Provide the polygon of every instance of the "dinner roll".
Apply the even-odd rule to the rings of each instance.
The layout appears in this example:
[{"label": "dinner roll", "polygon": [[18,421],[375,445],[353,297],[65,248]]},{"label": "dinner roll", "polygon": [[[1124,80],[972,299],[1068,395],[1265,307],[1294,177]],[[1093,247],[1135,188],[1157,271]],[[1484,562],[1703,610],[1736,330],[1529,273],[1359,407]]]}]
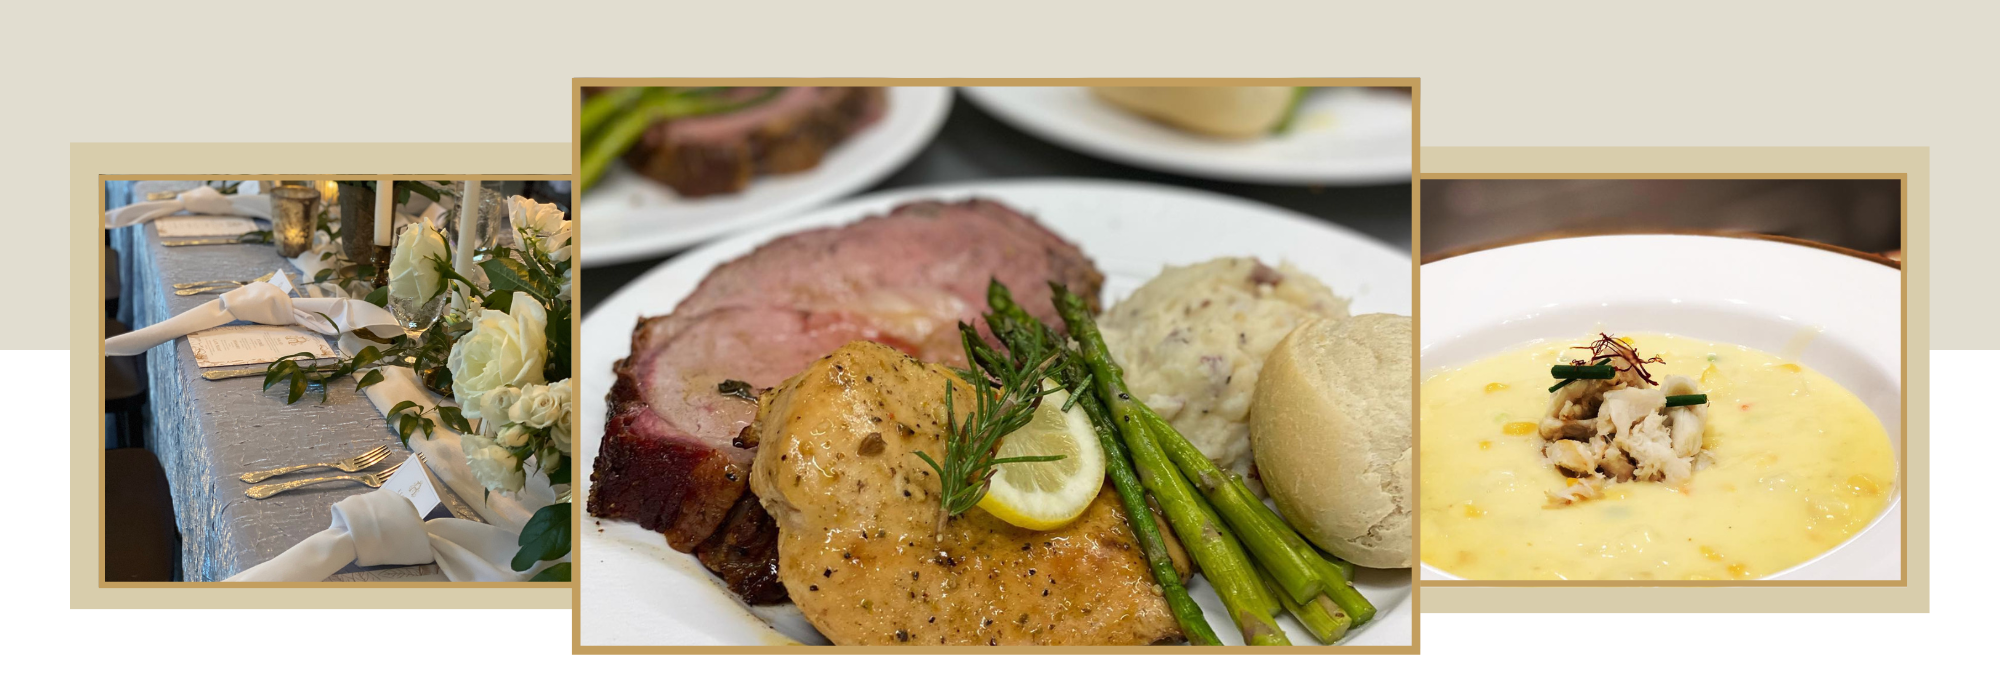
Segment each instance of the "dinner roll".
[{"label": "dinner roll", "polygon": [[1303,535],[1329,552],[1362,567],[1399,568],[1412,566],[1410,462],[1412,425],[1412,330],[1409,316],[1371,313],[1349,318],[1308,320],[1290,333],[1270,354],[1257,381],[1250,419],[1252,445],[1257,468],[1267,489],[1282,514]]},{"label": "dinner roll", "polygon": [[1294,88],[1278,86],[1102,86],[1091,88],[1094,94],[1120,107],[1188,131],[1225,138],[1255,138],[1267,135],[1281,122],[1292,107]]}]

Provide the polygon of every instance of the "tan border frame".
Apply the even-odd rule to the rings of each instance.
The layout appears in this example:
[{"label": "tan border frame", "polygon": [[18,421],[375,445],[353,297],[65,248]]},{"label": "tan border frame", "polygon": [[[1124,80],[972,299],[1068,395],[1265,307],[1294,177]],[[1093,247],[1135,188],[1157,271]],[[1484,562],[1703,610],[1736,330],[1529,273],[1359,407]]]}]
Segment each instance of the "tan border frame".
[{"label": "tan border frame", "polygon": [[[1413,311],[1417,292],[1417,216],[1421,149],[1421,87],[1417,78],[1364,78],[1342,79],[1314,78],[1232,78],[953,79],[837,78],[579,78],[572,80],[572,172],[580,172],[581,143],[580,124],[582,87],[674,85],[679,86],[785,86],[810,85],[877,86],[952,86],[1221,85],[1406,87],[1412,91],[1412,279]],[[1412,636],[1410,646],[1193,647],[1181,646],[1123,647],[926,647],[710,646],[586,646],[581,644],[581,585],[574,589],[572,602],[572,652],[576,654],[1096,654],[1418,654],[1421,647],[1421,587],[1416,584],[1419,568],[1411,567]],[[584,509],[576,509],[572,532],[582,532]],[[579,581],[584,575],[579,555],[574,578]]]},{"label": "tan border frame", "polygon": [[[1831,246],[1748,233],[1657,229],[1649,232],[1767,238],[1824,249],[1899,268],[1902,280],[1902,385],[1903,419],[1900,428],[1899,480],[1902,486],[1902,545],[1900,579],[1892,581],[1691,581],[1651,582],[1623,581],[1422,581],[1421,587],[1439,589],[1432,597],[1446,599],[1448,612],[1507,611],[1511,612],[1738,611],[1742,612],[1902,610],[1927,609],[1927,590],[1917,589],[1914,596],[1897,596],[1892,606],[1822,605],[1823,597],[1802,595],[1800,589],[1815,589],[1837,594],[1840,589],[1892,589],[1897,593],[1912,591],[1912,542],[1922,542],[1923,532],[1913,539],[1911,509],[1927,507],[1926,479],[1912,481],[1910,427],[1925,422],[1926,413],[1911,414],[1912,364],[1909,339],[1912,314],[1911,277],[1926,270],[1921,231],[1911,225],[1925,220],[1911,199],[1913,178],[1921,188],[1927,163],[1926,149],[1666,149],[1496,148],[1428,149],[1435,165],[1440,152],[1480,157],[1467,159],[1487,163],[1549,155],[1562,164],[1546,172],[1425,172],[1419,177],[1419,190],[1423,180],[1486,179],[1893,179],[1901,184],[1903,263]],[[1910,166],[1908,172],[1829,170],[1785,172],[1770,167],[1746,168],[1744,172],[1578,172],[1574,167],[1577,161],[1607,160],[1606,156],[1639,156],[1639,161],[1682,161],[1682,166],[1703,161],[1704,157],[1758,155],[1763,160],[1838,160],[1839,155],[1864,153]],[[1529,241],[1585,235],[1614,235],[1638,231],[1568,231],[1528,236],[1441,253],[1430,260]],[[1757,590],[1755,606],[1729,605],[1729,595]],[[1919,358],[1917,392],[1924,393],[1922,370],[1928,358]],[[1919,445],[1915,451],[1920,460],[1925,450]]]}]

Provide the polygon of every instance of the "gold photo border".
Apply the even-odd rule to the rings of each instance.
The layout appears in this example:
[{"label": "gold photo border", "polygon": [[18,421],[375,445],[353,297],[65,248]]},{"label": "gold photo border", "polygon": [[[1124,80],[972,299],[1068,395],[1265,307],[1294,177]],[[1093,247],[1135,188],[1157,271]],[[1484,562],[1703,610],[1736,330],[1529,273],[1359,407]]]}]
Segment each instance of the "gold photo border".
[{"label": "gold photo border", "polygon": [[[1412,312],[1416,310],[1418,247],[1416,222],[1421,161],[1421,80],[1414,78],[1028,78],[653,78],[577,78],[572,80],[572,172],[581,172],[581,111],[583,87],[648,86],[930,86],[965,87],[990,86],[1340,86],[1409,88],[1412,102],[1411,255]],[[1189,646],[1095,647],[965,647],[931,646],[892,647],[782,646],[586,645],[581,644],[581,584],[585,569],[579,549],[574,557],[573,580],[577,581],[572,606],[572,653],[606,655],[855,654],[1145,654],[1230,655],[1235,654],[1412,655],[1420,653],[1422,607],[1418,565],[1411,566],[1411,643],[1407,646],[1198,647]],[[574,509],[573,532],[583,532],[584,509]],[[579,205],[574,216],[580,229],[586,226]],[[1413,398],[1413,441],[1416,428]],[[1412,529],[1413,547],[1418,534]],[[1418,348],[1412,343],[1413,358]]]},{"label": "gold photo border", "polygon": [[[569,175],[456,174],[433,175],[438,172],[483,173],[558,172],[568,160],[569,144],[185,144],[75,143],[71,145],[71,318],[97,320],[70,324],[72,397],[95,397],[95,401],[72,401],[71,425],[93,427],[71,431],[70,579],[72,608],[231,608],[558,609],[568,607],[574,583],[376,582],[331,583],[109,582],[103,580],[102,490],[105,447],[105,420],[88,409],[103,404],[104,182],[114,180],[302,179],[569,180]],[[572,344],[572,365],[580,361],[580,346]],[[572,338],[581,330],[580,316],[572,319]],[[375,589],[407,589],[392,595]],[[573,256],[572,276],[581,274]]]},{"label": "gold photo border", "polygon": [[[1902,189],[1902,261],[1794,240],[1784,241],[1834,251],[1900,269],[1902,288],[1902,412],[1900,465],[1902,538],[1901,572],[1899,580],[1757,581],[1420,581],[1419,587],[1431,590],[1431,612],[1924,612],[1928,610],[1928,472],[1927,468],[1928,444],[1912,444],[1910,436],[1928,436],[1928,343],[1912,352],[1910,337],[1928,338],[1928,148],[1778,148],[1572,147],[1538,148],[1424,147],[1427,169],[1420,171],[1417,188],[1426,180],[1501,179],[1898,179]],[[1506,245],[1553,238],[1631,233],[1635,231],[1558,231],[1440,252],[1425,262]],[[1772,237],[1740,232],[1672,230],[1654,232],[1760,238]]]}]

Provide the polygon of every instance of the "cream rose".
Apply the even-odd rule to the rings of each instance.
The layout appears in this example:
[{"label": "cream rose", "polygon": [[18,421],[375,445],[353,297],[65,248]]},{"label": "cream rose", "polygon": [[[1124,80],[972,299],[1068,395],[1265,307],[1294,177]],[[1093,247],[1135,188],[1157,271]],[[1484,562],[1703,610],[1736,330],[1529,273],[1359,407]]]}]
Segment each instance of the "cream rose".
[{"label": "cream rose", "polygon": [[484,395],[505,386],[520,387],[543,382],[547,351],[546,328],[546,312],[532,296],[515,291],[508,314],[490,309],[482,310],[471,330],[454,344],[446,364],[453,376],[453,393],[467,417],[505,420],[505,416],[487,416],[484,412]]},{"label": "cream rose", "polygon": [[550,439],[562,454],[572,454],[572,441],[574,406],[574,390],[570,378],[549,385],[550,393],[559,396],[561,404],[561,409],[557,418],[551,426]]},{"label": "cream rose", "polygon": [[554,395],[547,386],[535,385],[524,388],[519,401],[514,404],[508,414],[509,420],[537,429],[546,428],[555,422],[561,410],[560,398]]},{"label": "cream rose", "polygon": [[518,234],[524,239],[531,237],[551,240],[544,244],[544,248],[553,248],[554,239],[558,233],[566,232],[564,226],[565,218],[561,210],[557,205],[540,203],[526,197],[514,196],[509,199],[509,221]]},{"label": "cream rose", "polygon": [[495,439],[498,444],[509,449],[525,446],[531,439],[534,431],[528,426],[518,423],[513,423],[502,428]]},{"label": "cream rose", "polygon": [[[500,424],[509,422],[509,413],[513,406],[518,403],[523,393],[521,389],[513,386],[502,386],[488,392],[480,398],[477,408],[477,415],[484,418],[487,423],[493,424],[496,432]],[[467,415],[471,414],[469,403]]]},{"label": "cream rose", "polygon": [[467,461],[468,466],[482,486],[492,491],[511,492],[520,490],[525,485],[525,473],[520,463],[508,449],[491,439],[476,435],[462,434],[460,438],[461,448]]},{"label": "cream rose", "polygon": [[397,298],[421,302],[431,299],[442,287],[443,279],[429,258],[449,259],[449,250],[442,234],[423,221],[406,225],[394,244],[389,269],[389,293]]}]

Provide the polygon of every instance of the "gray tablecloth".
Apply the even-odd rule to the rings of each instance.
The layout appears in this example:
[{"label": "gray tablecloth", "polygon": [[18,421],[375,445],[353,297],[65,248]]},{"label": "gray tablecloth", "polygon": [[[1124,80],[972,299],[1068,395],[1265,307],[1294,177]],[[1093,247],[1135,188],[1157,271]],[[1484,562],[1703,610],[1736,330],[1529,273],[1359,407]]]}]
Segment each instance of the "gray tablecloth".
[{"label": "gray tablecloth", "polygon": [[[386,465],[408,457],[383,417],[346,378],[332,385],[323,404],[316,389],[297,404],[285,405],[282,390],[261,391],[261,379],[253,377],[212,381],[203,378],[184,338],[157,346],[147,353],[151,422],[147,446],[157,454],[167,473],[184,546],[182,554],[187,581],[217,581],[269,559],[330,524],[330,505],[367,488],[353,481],[309,486],[262,501],[247,498],[239,474],[262,469],[345,458],[386,443],[394,451]],[[224,245],[163,248],[154,226],[147,224],[113,231],[112,246],[120,252],[124,289],[120,313],[134,329],[150,325],[216,298],[212,295],[182,297],[172,294],[173,283],[218,279],[248,279],[280,268],[299,282],[299,274],[268,245]],[[186,189],[197,183],[144,181],[108,184],[107,203],[112,207],[144,198],[147,192]],[[433,484],[454,512],[466,512],[462,503],[433,478]],[[336,577],[366,578],[352,565]]]}]

